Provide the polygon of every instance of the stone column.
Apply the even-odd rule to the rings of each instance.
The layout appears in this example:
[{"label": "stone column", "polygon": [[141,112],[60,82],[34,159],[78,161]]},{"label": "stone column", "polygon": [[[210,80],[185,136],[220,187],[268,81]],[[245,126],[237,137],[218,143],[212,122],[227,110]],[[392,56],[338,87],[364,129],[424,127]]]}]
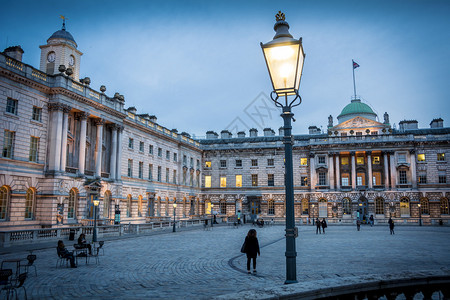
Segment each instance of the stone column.
[{"label": "stone column", "polygon": [[81,121],[79,143],[79,151],[78,170],[79,174],[84,175],[85,170],[85,166],[86,144],[86,139],[87,119],[89,115],[89,114],[85,112],[81,112],[77,114],[77,116]]},{"label": "stone column", "polygon": [[310,153],[309,157],[310,159],[310,188],[311,190],[315,190],[316,182],[316,178],[315,161],[315,155],[314,153]]},{"label": "stone column", "polygon": [[121,180],[121,167],[122,149],[123,130],[124,129],[123,126],[120,126],[117,131],[117,151],[116,170],[116,178],[117,180]]},{"label": "stone column", "polygon": [[113,181],[116,177],[116,172],[117,152],[117,132],[119,128],[115,123],[112,127],[112,135],[111,148],[110,167],[110,179],[113,179]]},{"label": "stone column", "polygon": [[341,185],[340,172],[340,158],[339,151],[336,156],[336,162],[335,160],[336,168],[335,166],[336,172],[336,189],[340,189]]},{"label": "stone column", "polygon": [[60,170],[61,160],[61,150],[62,136],[63,114],[63,105],[59,103],[48,103],[48,109],[50,112],[50,133],[49,142],[48,165],[48,171],[58,172]]},{"label": "stone column", "polygon": [[96,121],[97,131],[96,136],[95,157],[95,169],[96,167],[95,176],[97,177],[101,177],[102,152],[103,132],[104,119],[99,119]]},{"label": "stone column", "polygon": [[394,189],[396,188],[397,182],[397,174],[395,164],[395,152],[393,151],[391,152],[390,153],[390,160],[391,184],[391,188]]},{"label": "stone column", "polygon": [[352,189],[355,190],[356,190],[356,162],[355,153],[353,150],[351,153],[351,173]]},{"label": "stone column", "polygon": [[372,152],[370,151],[366,151],[368,163],[368,187],[369,189],[373,189],[373,180],[372,163],[372,158],[371,156]]},{"label": "stone column", "polygon": [[416,159],[415,150],[413,149],[411,150],[410,151],[410,168],[411,178],[412,188],[416,189],[417,187],[417,180],[416,163]]},{"label": "stone column", "polygon": [[63,123],[62,134],[61,151],[60,168],[61,172],[65,172],[67,160],[67,143],[68,123],[68,115],[71,109],[71,107],[67,105],[63,105]]},{"label": "stone column", "polygon": [[385,189],[389,189],[389,173],[388,156],[388,152],[386,151],[383,152],[384,170],[384,181]]},{"label": "stone column", "polygon": [[329,159],[328,171],[329,183],[329,187],[330,189],[334,189],[334,158],[333,160],[334,154],[332,153],[328,153]]}]

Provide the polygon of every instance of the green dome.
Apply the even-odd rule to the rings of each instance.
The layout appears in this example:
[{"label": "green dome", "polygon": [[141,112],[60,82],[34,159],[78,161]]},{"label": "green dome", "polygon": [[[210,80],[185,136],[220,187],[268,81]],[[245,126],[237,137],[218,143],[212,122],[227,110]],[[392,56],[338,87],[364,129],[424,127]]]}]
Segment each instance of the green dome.
[{"label": "green dome", "polygon": [[351,101],[351,103],[344,107],[344,108],[341,113],[337,118],[339,119],[345,116],[352,115],[357,115],[366,116],[371,115],[374,117],[378,116],[373,111],[367,104],[363,103],[362,103],[360,99],[355,99]]}]

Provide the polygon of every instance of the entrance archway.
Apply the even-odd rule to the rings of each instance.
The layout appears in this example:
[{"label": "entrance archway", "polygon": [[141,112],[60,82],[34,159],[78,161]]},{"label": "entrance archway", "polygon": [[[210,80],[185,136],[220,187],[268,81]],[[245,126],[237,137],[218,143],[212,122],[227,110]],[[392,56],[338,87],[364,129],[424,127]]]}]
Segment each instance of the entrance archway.
[{"label": "entrance archway", "polygon": [[364,220],[368,220],[368,199],[363,196],[361,196],[358,201],[358,208],[357,213],[358,213],[357,217],[362,221]]}]

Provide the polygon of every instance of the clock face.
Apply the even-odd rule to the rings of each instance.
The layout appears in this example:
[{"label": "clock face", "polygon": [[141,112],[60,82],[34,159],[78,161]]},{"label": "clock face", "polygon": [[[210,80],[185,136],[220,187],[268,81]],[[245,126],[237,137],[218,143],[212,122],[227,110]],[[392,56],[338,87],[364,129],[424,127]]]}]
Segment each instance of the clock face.
[{"label": "clock face", "polygon": [[69,65],[72,66],[73,66],[75,61],[74,56],[71,55],[69,58]]},{"label": "clock face", "polygon": [[49,52],[47,58],[48,62],[54,62],[56,57],[55,52]]}]

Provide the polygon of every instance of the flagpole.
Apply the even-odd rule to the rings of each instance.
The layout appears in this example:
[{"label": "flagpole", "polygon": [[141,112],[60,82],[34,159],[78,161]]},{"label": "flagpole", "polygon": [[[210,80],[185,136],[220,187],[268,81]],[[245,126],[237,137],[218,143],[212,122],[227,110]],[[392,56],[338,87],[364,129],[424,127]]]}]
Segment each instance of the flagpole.
[{"label": "flagpole", "polygon": [[354,60],[352,60],[353,77],[354,91],[354,97],[356,100],[356,90],[355,79],[355,75],[354,71],[355,69],[354,64]]}]

